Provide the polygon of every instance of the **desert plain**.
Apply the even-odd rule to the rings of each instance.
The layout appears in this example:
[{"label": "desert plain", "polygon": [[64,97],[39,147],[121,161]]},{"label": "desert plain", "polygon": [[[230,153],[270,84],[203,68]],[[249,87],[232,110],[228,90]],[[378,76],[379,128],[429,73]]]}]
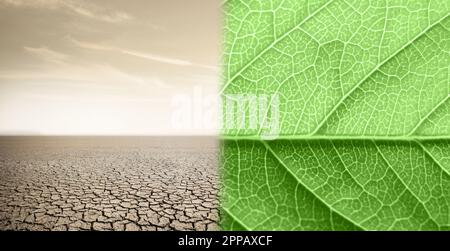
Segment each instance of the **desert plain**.
[{"label": "desert plain", "polygon": [[218,149],[214,137],[47,137],[5,136],[0,138],[0,230],[100,230],[121,231],[218,230],[218,169],[217,165]]}]

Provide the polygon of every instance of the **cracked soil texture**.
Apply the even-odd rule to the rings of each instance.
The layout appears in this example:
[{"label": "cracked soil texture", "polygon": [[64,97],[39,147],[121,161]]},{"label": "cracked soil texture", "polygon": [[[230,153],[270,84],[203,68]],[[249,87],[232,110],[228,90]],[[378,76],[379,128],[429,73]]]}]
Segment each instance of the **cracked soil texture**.
[{"label": "cracked soil texture", "polygon": [[215,138],[205,137],[0,137],[0,230],[114,230],[118,231],[161,230],[217,230],[218,214],[218,169],[217,165],[218,151]]}]

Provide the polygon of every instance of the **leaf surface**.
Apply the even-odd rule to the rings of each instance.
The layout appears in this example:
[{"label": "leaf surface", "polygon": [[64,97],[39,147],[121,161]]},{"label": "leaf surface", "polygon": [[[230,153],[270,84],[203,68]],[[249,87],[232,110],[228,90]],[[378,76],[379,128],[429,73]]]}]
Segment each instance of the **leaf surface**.
[{"label": "leaf surface", "polygon": [[[221,154],[223,187],[222,204],[222,225],[223,229],[255,230],[450,230],[450,1],[293,1],[238,1],[230,0],[224,3],[225,13],[224,78],[221,92],[224,96],[233,94],[266,95],[278,94],[280,100],[279,137],[274,141],[261,140],[261,128],[224,128]],[[247,108],[247,120],[252,115]]]}]

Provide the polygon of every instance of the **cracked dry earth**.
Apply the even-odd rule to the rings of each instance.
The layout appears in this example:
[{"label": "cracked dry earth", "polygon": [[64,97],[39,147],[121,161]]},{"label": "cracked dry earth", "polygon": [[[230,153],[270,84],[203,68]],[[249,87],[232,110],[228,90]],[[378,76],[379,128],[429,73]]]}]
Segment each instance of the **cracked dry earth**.
[{"label": "cracked dry earth", "polygon": [[0,230],[151,230],[217,230],[218,214],[218,194],[217,147],[213,138],[201,137],[62,137],[0,137]]}]

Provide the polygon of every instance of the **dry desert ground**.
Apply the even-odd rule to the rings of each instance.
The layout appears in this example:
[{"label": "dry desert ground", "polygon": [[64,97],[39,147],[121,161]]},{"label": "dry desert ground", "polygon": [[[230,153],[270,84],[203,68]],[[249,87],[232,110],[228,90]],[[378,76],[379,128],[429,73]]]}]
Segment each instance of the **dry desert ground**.
[{"label": "dry desert ground", "polygon": [[217,151],[216,140],[211,137],[0,137],[0,230],[150,230],[216,230],[218,218],[218,190]]}]

